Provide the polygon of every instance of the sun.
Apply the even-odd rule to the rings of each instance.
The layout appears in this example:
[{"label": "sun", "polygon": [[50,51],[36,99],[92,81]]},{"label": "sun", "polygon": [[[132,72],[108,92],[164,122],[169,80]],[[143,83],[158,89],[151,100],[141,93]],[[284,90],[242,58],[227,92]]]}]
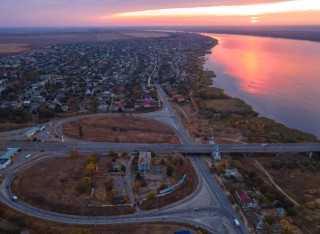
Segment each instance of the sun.
[{"label": "sun", "polygon": [[254,23],[253,24],[260,22],[260,19],[258,17],[254,16],[252,17],[250,17],[250,23]]}]

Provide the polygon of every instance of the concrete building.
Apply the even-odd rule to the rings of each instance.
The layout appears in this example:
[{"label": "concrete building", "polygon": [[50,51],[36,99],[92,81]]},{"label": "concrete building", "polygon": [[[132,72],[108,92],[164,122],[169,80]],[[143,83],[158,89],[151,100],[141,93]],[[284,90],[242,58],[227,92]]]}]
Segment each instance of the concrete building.
[{"label": "concrete building", "polygon": [[140,171],[150,171],[151,163],[151,152],[139,152],[138,169]]}]

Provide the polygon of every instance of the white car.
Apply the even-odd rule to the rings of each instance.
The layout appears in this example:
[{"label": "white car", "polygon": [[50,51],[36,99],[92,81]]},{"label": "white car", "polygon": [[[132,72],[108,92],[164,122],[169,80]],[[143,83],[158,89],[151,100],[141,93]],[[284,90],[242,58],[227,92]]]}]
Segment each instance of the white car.
[{"label": "white car", "polygon": [[236,219],[234,219],[234,222],[237,227],[241,226],[240,225],[240,222]]},{"label": "white car", "polygon": [[265,143],[264,142],[261,146],[263,147],[267,147],[269,145]]}]

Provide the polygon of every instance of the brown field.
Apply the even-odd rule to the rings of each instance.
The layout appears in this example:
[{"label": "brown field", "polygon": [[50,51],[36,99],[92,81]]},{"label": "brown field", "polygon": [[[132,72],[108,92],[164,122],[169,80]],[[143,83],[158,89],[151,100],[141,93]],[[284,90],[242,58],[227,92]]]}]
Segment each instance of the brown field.
[{"label": "brown field", "polygon": [[170,34],[159,32],[125,32],[97,31],[95,32],[67,32],[45,33],[2,34],[0,36],[0,53],[6,54],[7,53],[16,53],[23,52],[29,49],[35,50],[45,46],[60,43],[68,43],[91,42],[98,42],[114,40],[119,40],[132,39],[133,37],[140,38],[151,38],[166,37]]},{"label": "brown field", "polygon": [[[85,172],[87,156],[73,156],[51,159],[39,163],[27,169],[16,177],[12,185],[13,193],[25,202],[34,206],[47,210],[62,213],[78,215],[101,216],[110,216],[128,214],[134,213],[136,209],[132,206],[109,206],[111,203],[105,188],[105,180],[107,176],[112,176],[114,182],[112,188],[117,188],[120,182],[116,182],[119,175],[110,175],[108,171],[111,167],[115,167],[117,163],[125,158],[114,156],[97,156],[97,166],[98,170],[93,176],[92,188],[90,185],[88,190],[80,193],[79,189],[80,181],[86,176]],[[171,194],[157,198],[156,200],[147,200],[142,203],[141,209],[151,210],[174,203],[189,195],[193,192],[197,185],[196,174],[189,160],[181,157],[166,157],[166,160],[170,160],[174,167],[174,172],[170,178],[172,183],[176,183],[186,173],[187,175],[186,180],[182,186],[178,189],[174,190]],[[148,181],[148,185],[141,186],[146,189],[150,192],[150,185],[152,188],[154,180],[150,179],[145,176],[146,181]],[[160,164],[160,157],[154,159]],[[153,162],[153,167],[157,167]],[[138,157],[134,157],[137,161]]]},{"label": "brown field", "polygon": [[10,131],[13,130],[25,128],[30,127],[35,125],[37,123],[32,122],[20,124],[18,123],[14,123],[6,122],[4,123],[0,123],[0,132]]},{"label": "brown field", "polygon": [[0,54],[20,53],[28,50],[29,48],[28,49],[28,44],[0,44]]},{"label": "brown field", "polygon": [[9,44],[19,44],[24,43],[36,46],[41,45],[47,45],[59,43],[69,43],[86,42],[90,42],[111,40],[126,39],[130,37],[114,32],[98,32],[94,33],[84,32],[82,33],[71,33],[39,34],[26,34],[18,35],[14,34],[4,35],[0,35],[0,43]]},{"label": "brown field", "polygon": [[[79,193],[77,187],[78,189],[79,182],[84,175],[84,170],[86,157],[78,156],[80,157],[70,157],[47,160],[36,165],[26,170],[16,178],[13,184],[13,192],[22,200],[30,204],[44,209],[62,213],[85,215],[114,215],[129,214],[134,212],[134,208],[130,206],[124,207],[101,207],[102,204],[106,204],[105,195],[105,190],[99,190],[95,191],[93,197],[90,197],[90,193]],[[105,178],[104,174],[106,173],[108,164],[112,158],[110,157],[99,157],[97,162],[99,170],[95,176],[96,180],[93,186],[96,188],[104,187],[103,180],[98,178]],[[97,205],[97,207],[88,206],[88,204],[93,204],[93,203]]]},{"label": "brown field", "polygon": [[208,100],[204,101],[206,107],[208,108],[212,108],[218,111],[230,111],[235,112],[252,111],[252,107],[244,103],[245,102],[241,100],[236,98],[231,98],[229,99],[218,99]]},{"label": "brown field", "polygon": [[[280,154],[279,158],[269,155],[255,158],[269,173],[276,184],[300,205],[295,207],[296,215],[292,218],[294,223],[300,228],[303,233],[320,233],[320,184],[319,182],[320,172],[315,165],[319,165],[319,161],[313,159],[312,161],[302,154]],[[256,171],[266,183],[271,183],[264,172],[255,164],[253,159],[248,157],[248,158],[243,159],[242,163],[247,169]],[[286,165],[280,169],[276,169],[272,167],[272,161],[279,161],[286,163]],[[296,169],[291,165],[295,165]]]},{"label": "brown field", "polygon": [[149,32],[146,31],[142,32],[132,32],[123,33],[121,34],[134,37],[143,38],[155,38],[166,37],[170,36],[169,34],[161,32]]},{"label": "brown field", "polygon": [[180,144],[179,140],[172,129],[156,121],[143,118],[127,116],[106,116],[102,117],[95,117],[77,120],[72,122],[69,122],[63,125],[62,130],[63,134],[69,137],[80,139],[79,131],[79,126],[82,127],[83,136],[81,139],[95,141],[115,142],[132,143],[159,143]]}]

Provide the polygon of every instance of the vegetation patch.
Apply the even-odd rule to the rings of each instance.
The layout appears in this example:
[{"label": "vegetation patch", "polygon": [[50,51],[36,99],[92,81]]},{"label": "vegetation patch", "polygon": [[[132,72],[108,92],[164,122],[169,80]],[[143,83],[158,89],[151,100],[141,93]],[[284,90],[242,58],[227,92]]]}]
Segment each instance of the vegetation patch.
[{"label": "vegetation patch", "polygon": [[102,116],[98,117],[87,118],[69,122],[63,125],[62,130],[64,135],[71,137],[85,140],[128,143],[160,143],[179,144],[180,142],[174,131],[170,128],[154,120],[131,116]]}]

